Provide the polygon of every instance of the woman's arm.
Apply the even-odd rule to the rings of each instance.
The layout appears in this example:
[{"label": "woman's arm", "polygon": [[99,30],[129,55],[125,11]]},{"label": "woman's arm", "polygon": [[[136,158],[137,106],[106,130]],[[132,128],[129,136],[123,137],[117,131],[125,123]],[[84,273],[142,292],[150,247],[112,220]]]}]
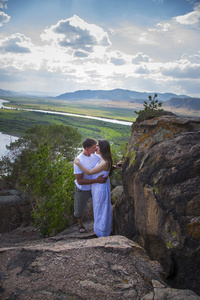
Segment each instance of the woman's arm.
[{"label": "woman's arm", "polygon": [[89,170],[86,168],[80,163],[78,158],[77,157],[74,161],[74,162],[85,174],[90,175],[95,174],[107,169],[107,162],[103,160],[101,160],[101,161],[98,165],[93,168],[94,169]]}]

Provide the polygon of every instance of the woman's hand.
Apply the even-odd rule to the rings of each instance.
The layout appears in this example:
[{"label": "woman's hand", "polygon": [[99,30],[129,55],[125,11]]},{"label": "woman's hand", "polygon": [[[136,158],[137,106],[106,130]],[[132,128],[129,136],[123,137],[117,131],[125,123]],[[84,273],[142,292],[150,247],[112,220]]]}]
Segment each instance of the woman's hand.
[{"label": "woman's hand", "polygon": [[77,166],[80,162],[78,158],[75,158],[74,161],[74,162]]},{"label": "woman's hand", "polygon": [[115,165],[113,165],[113,170],[120,169],[121,169],[123,161],[122,163],[122,160],[120,161]]}]

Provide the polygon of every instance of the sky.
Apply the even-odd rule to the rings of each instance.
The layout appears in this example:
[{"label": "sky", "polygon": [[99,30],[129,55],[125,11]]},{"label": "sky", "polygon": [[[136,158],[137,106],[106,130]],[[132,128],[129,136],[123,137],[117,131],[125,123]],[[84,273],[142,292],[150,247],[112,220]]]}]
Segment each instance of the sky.
[{"label": "sky", "polygon": [[200,97],[200,0],[64,0],[0,0],[0,89],[23,92],[34,91],[43,92],[49,95],[58,95],[68,92],[87,89],[96,90],[100,89],[107,90],[119,88],[142,92],[148,92],[163,93],[168,92],[195,97]]}]

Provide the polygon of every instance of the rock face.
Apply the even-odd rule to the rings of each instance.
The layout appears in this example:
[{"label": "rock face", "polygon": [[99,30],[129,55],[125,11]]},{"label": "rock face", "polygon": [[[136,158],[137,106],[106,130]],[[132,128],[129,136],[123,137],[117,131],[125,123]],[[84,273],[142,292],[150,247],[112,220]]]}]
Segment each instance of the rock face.
[{"label": "rock face", "polygon": [[[200,299],[194,292],[187,290],[177,290],[169,288],[163,281],[163,270],[159,263],[151,260],[145,251],[136,243],[122,236],[114,236],[103,238],[92,238],[93,230],[93,223],[86,222],[87,233],[81,235],[77,229],[77,225],[71,227],[55,237],[42,240],[29,241],[25,241],[25,229],[15,230],[15,234],[9,233],[13,236],[18,236],[20,240],[16,239],[17,243],[11,243],[7,233],[4,237],[0,237],[0,263],[1,267],[0,278],[0,297],[2,300],[13,299],[26,300],[35,299],[40,300],[71,299],[99,299],[120,300],[125,299],[138,300],[157,299],[196,300]],[[26,232],[29,240],[31,231],[36,238],[35,229],[26,228]]]},{"label": "rock face", "polygon": [[30,202],[27,196],[19,191],[14,189],[11,189],[5,186],[5,184],[0,179],[0,233],[3,233],[11,231],[15,229],[21,225],[21,224],[26,225],[30,224],[31,218],[31,213]]},{"label": "rock face", "polygon": [[82,238],[77,239],[71,236],[69,240],[66,235],[59,235],[59,236],[47,239],[5,248],[0,248],[1,279],[0,296],[1,300],[8,299],[18,299],[23,300],[38,299],[99,299],[140,299],[151,292],[153,288],[152,280],[157,280],[162,283],[162,269],[159,263],[150,260],[146,253],[140,246],[124,237],[120,236],[116,236],[105,238],[94,239]]},{"label": "rock face", "polygon": [[132,130],[132,135],[129,141],[123,163],[122,174],[124,189],[122,196],[116,205],[116,216],[115,233],[123,235],[136,241],[149,253],[150,257],[160,262],[168,276],[169,281],[173,287],[184,288],[188,288],[193,290],[200,294],[200,119],[171,116],[162,116],[160,117],[138,123],[133,123]]}]

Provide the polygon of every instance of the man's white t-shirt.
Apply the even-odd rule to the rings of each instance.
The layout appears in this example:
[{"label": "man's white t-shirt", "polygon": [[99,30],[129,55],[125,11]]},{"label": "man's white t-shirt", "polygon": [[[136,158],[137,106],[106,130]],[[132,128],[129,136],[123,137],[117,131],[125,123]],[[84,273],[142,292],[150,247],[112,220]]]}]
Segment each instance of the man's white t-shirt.
[{"label": "man's white t-shirt", "polygon": [[[96,154],[92,154],[89,156],[85,156],[82,152],[78,157],[81,164],[85,167],[90,170],[95,167],[98,162],[100,161],[101,157],[101,156],[95,153]],[[92,179],[92,175],[88,175],[84,173],[83,172],[76,164],[74,164],[74,174],[81,174],[83,173],[83,179]],[[89,190],[91,189],[91,185],[79,185],[76,179],[75,182],[75,183],[77,187],[81,190]]]}]

